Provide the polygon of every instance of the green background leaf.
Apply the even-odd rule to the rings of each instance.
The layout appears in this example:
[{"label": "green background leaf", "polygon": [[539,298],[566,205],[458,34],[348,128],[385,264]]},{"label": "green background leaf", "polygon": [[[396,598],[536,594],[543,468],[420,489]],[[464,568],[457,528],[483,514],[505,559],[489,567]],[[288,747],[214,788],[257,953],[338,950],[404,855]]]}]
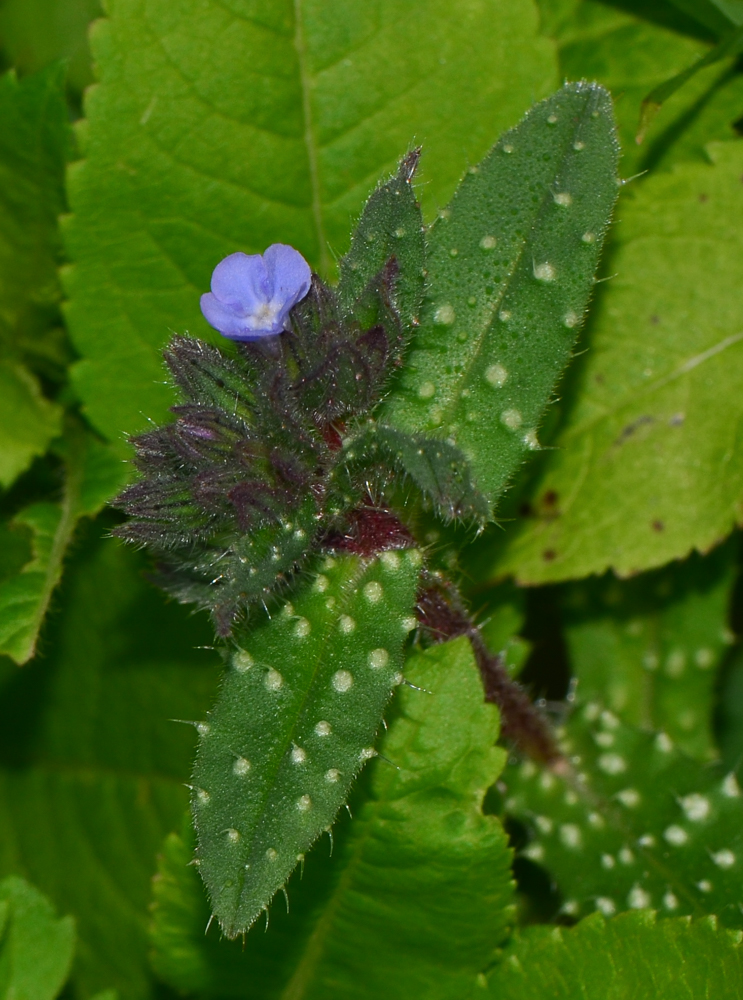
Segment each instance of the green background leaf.
[{"label": "green background leaf", "polygon": [[121,484],[124,472],[122,464],[113,451],[79,426],[70,422],[67,428],[67,437],[58,447],[62,451],[64,483],[59,502],[41,501],[24,508],[15,515],[10,523],[10,529],[28,529],[31,536],[31,549],[28,560],[0,580],[0,653],[8,655],[19,664],[26,663],[35,653],[39,635],[55,588],[61,579],[64,562],[80,518],[97,514],[107,499]]},{"label": "green background leaf", "polygon": [[733,124],[743,113],[743,75],[730,59],[702,71],[667,102],[642,146],[635,141],[640,119],[641,103],[650,91],[687,67],[709,51],[713,39],[696,23],[664,2],[607,4],[593,0],[539,0],[544,31],[557,40],[561,73],[567,79],[595,79],[610,90],[616,99],[615,107],[623,152],[622,171],[625,178],[645,169],[666,169],[685,159],[703,160],[705,143],[734,138]]},{"label": "green background leaf", "polygon": [[51,441],[61,430],[61,409],[43,396],[38,381],[26,368],[19,364],[0,360],[0,486],[8,487],[28,468],[34,458],[44,453]]},{"label": "green background leaf", "polygon": [[3,658],[0,703],[0,874],[20,873],[48,894],[60,911],[74,914],[80,939],[73,974],[74,987],[83,996],[114,986],[126,1000],[152,997],[153,988],[146,958],[147,909],[156,854],[165,835],[179,825],[188,801],[187,788],[195,740],[193,729],[167,720],[200,718],[214,698],[218,674],[213,653],[195,648],[209,642],[212,634],[205,617],[194,618],[178,606],[168,605],[142,580],[143,558],[105,536],[112,522],[101,518],[84,527],[59,598],[59,611],[52,619],[45,643],[48,652],[20,671]]},{"label": "green background leaf", "polygon": [[46,376],[58,375],[60,363],[65,360],[58,331],[49,329],[59,325],[58,303],[61,295],[56,270],[59,254],[58,215],[64,208],[63,180],[70,139],[67,111],[63,95],[64,67],[56,66],[19,82],[11,71],[0,78],[0,219],[0,486],[9,487],[60,431],[61,409],[43,395],[38,379],[25,365]]},{"label": "green background leaf", "polygon": [[621,201],[610,266],[615,275],[597,298],[586,338],[590,349],[571,372],[561,426],[551,442],[555,447],[535,470],[529,490],[533,502],[489,546],[481,542],[472,561],[478,570],[496,575],[514,573],[521,582],[538,583],[588,575],[612,567],[621,575],[657,566],[697,549],[704,551],[726,536],[741,517],[743,425],[739,372],[743,357],[743,305],[737,293],[737,263],[742,249],[737,214],[743,207],[743,143],[712,144],[708,165],[686,164],[650,178]]},{"label": "green background leaf", "polygon": [[87,33],[89,22],[103,12],[99,0],[3,0],[0,10],[0,44],[8,61],[23,73],[33,72],[60,58],[68,60],[68,83],[74,92],[79,92],[93,80]]},{"label": "green background leaf", "polygon": [[484,791],[499,775],[506,755],[492,745],[498,731],[497,709],[483,703],[481,682],[467,639],[460,639],[409,659],[406,676],[426,691],[401,688],[395,702],[395,718],[381,748],[384,757],[369,769],[371,788],[364,788],[353,806],[356,819],[342,827],[331,859],[322,844],[307,856],[305,877],[289,882],[290,914],[279,899],[273,908],[267,932],[256,926],[244,944],[221,942],[202,933],[209,913],[194,869],[187,866],[189,851],[177,837],[169,838],[157,883],[152,933],[155,970],[176,988],[219,996],[244,996],[286,1000],[346,998],[459,998],[467,994],[477,972],[487,965],[512,919],[509,853],[499,822],[481,811]]},{"label": "green background leaf", "polygon": [[54,1000],[67,978],[72,960],[75,941],[75,925],[71,917],[57,918],[49,901],[31,885],[16,876],[9,876],[0,883],[0,904],[4,917],[0,938],[0,994],[7,1000]]},{"label": "green background leaf", "polygon": [[626,909],[655,908],[666,916],[715,914],[725,925],[740,928],[743,924],[743,799],[735,776],[720,764],[698,763],[677,750],[666,733],[645,733],[625,725],[595,700],[576,710],[565,729],[563,747],[575,766],[562,777],[538,769],[529,761],[507,768],[503,780],[507,787],[506,810],[526,825],[531,838],[522,855],[545,866],[563,896],[563,912],[574,918],[596,909],[608,916]]},{"label": "green background leaf", "polygon": [[531,928],[506,954],[488,979],[488,995],[499,1000],[581,1000],[658,1000],[672,997],[678,1000],[697,1000],[705,995],[719,1000],[735,1000],[739,997],[743,963],[739,935],[717,929],[714,918],[704,919],[691,923],[680,919],[657,922],[652,912],[623,915],[606,923],[599,914],[586,919],[571,929]]},{"label": "green background leaf", "polygon": [[69,170],[69,195],[73,214],[63,229],[73,266],[66,271],[67,313],[73,341],[82,358],[74,370],[74,382],[92,422],[120,448],[123,433],[142,429],[147,417],[161,422],[172,394],[163,384],[159,351],[174,329],[216,339],[199,314],[198,301],[219,258],[238,249],[262,252],[274,240],[294,244],[321,273],[332,271],[331,254],[346,251],[351,220],[380,177],[391,172],[413,140],[426,144],[421,174],[424,215],[447,201],[468,162],[477,162],[502,130],[556,83],[552,43],[538,36],[536,12],[529,0],[466,0],[455,7],[444,0],[379,0],[361,5],[343,0],[305,0],[295,6],[280,0],[256,8],[245,1],[110,0],[110,19],[96,23],[92,38],[101,84],[90,92],[79,136],[85,158]]},{"label": "green background leaf", "polygon": [[718,756],[712,735],[712,719],[720,662],[734,638],[727,625],[739,540],[735,538],[704,559],[695,555],[686,562],[621,583],[610,575],[600,582],[574,584],[563,597],[569,655],[582,701],[601,700],[627,723],[647,729],[665,731],[683,751],[702,760]]}]

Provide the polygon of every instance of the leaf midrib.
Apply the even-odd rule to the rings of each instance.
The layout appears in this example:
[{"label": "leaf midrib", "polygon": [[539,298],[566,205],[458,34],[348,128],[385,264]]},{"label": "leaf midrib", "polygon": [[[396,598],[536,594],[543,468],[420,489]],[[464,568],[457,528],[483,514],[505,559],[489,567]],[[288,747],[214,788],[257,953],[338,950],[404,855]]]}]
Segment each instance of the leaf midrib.
[{"label": "leaf midrib", "polygon": [[318,246],[318,256],[320,273],[328,274],[329,259],[320,191],[317,145],[314,130],[310,89],[312,80],[308,65],[305,35],[302,14],[302,0],[294,0],[295,29],[294,46],[297,53],[300,86],[302,97],[302,112],[304,124],[304,138],[308,161],[311,191],[311,208],[314,228]]}]

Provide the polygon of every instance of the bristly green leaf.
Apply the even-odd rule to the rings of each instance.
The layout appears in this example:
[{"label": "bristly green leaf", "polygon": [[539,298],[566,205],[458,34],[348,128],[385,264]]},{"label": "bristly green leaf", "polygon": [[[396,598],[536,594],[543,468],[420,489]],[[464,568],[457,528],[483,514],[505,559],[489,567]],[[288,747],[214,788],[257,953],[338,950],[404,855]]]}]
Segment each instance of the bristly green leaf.
[{"label": "bristly green leaf", "polygon": [[454,8],[449,0],[408,0],[379,6],[344,0],[325,2],[271,0],[259,6],[206,0],[118,0],[110,5],[110,16],[93,27],[92,44],[100,85],[88,93],[85,125],[78,130],[85,159],[69,171],[71,212],[64,229],[72,267],[65,272],[70,330],[81,360],[74,370],[74,383],[91,421],[122,450],[124,434],[142,431],[148,418],[161,423],[172,400],[171,389],[163,385],[160,352],[173,330],[216,340],[199,313],[199,299],[217,262],[232,251],[261,252],[272,242],[290,243],[326,278],[333,269],[331,255],[348,249],[349,221],[361,211],[369,192],[419,136],[427,144],[422,203],[428,213],[449,199],[465,163],[479,161],[500,132],[556,84],[553,46],[538,34],[537,13],[532,0],[464,0]]},{"label": "bristly green leaf", "polygon": [[705,558],[693,556],[685,563],[622,582],[610,576],[600,582],[573,584],[563,598],[567,640],[571,662],[582,701],[599,700],[629,724],[666,732],[683,752],[702,760],[718,756],[712,734],[713,710],[719,665],[733,637],[727,623],[740,539],[736,537]]},{"label": "bristly green leaf", "polygon": [[423,293],[425,260],[425,247],[422,215],[412,185],[412,180],[417,168],[420,151],[415,149],[404,157],[393,177],[374,191],[367,202],[352,238],[351,247],[340,263],[340,276],[338,293],[342,308],[349,313],[366,288],[391,259],[395,259],[395,303],[405,329],[409,333],[418,322]]},{"label": "bristly green leaf", "polygon": [[591,347],[576,367],[563,423],[530,488],[531,502],[494,542],[492,550],[481,542],[476,573],[514,574],[521,583],[534,584],[580,577],[614,568],[620,576],[655,567],[696,550],[706,551],[728,534],[739,518],[743,486],[743,447],[739,430],[743,407],[739,390],[743,348],[743,301],[736,291],[737,261],[743,251],[743,238],[736,218],[743,209],[743,143],[711,144],[709,165],[685,164],[668,173],[655,175],[627,194],[616,229],[612,268],[618,275],[602,287],[592,319]]},{"label": "bristly green leaf", "polygon": [[718,929],[714,918],[703,918],[692,923],[683,919],[657,921],[654,912],[643,912],[623,915],[607,922],[598,913],[572,928],[531,927],[503,955],[487,981],[487,995],[496,1000],[604,1000],[658,1000],[674,997],[678,1000],[696,1000],[705,996],[719,1000],[738,1000],[743,973],[743,953],[740,934]]},{"label": "bristly green leaf", "polygon": [[386,552],[371,561],[348,555],[326,559],[319,575],[278,613],[252,624],[234,654],[216,707],[199,727],[200,741],[193,779],[193,813],[199,840],[198,863],[223,933],[232,938],[249,929],[320,834],[332,824],[363,764],[375,755],[374,741],[393,688],[401,679],[403,642],[417,622],[413,614],[421,559],[419,551]]},{"label": "bristly green leaf", "polygon": [[418,434],[410,434],[382,425],[371,423],[361,429],[360,433],[344,441],[345,454],[349,465],[368,465],[379,467],[380,462],[409,478],[421,492],[426,503],[432,505],[437,515],[447,521],[459,519],[483,522],[489,518],[490,508],[487,500],[474,486],[468,461],[459,449],[448,442]]},{"label": "bristly green leaf", "polygon": [[506,755],[493,745],[499,730],[495,706],[483,704],[481,681],[466,638],[411,656],[406,665],[406,677],[425,690],[403,687],[396,696],[395,717],[380,749],[386,758],[371,766],[371,790],[360,789],[353,822],[341,821],[332,856],[320,847],[307,856],[303,879],[289,882],[290,913],[280,899],[272,909],[268,929],[255,928],[242,943],[221,941],[213,931],[203,936],[209,913],[187,846],[175,835],[168,838],[155,882],[152,933],[154,970],[175,989],[219,997],[261,996],[262,1000],[377,1000],[382,994],[393,1000],[461,1000],[478,971],[487,966],[513,918],[508,846],[498,820],[481,812],[483,790],[497,779]]},{"label": "bristly green leaf", "polygon": [[497,498],[529,452],[539,448],[537,431],[561,373],[568,360],[591,293],[600,251],[616,197],[618,150],[609,95],[596,85],[570,84],[533,108],[516,128],[504,134],[486,159],[466,175],[450,206],[440,214],[429,235],[427,255],[428,293],[406,370],[383,408],[383,421],[408,432],[422,431],[446,438],[462,450],[471,463],[475,483],[491,502]]},{"label": "bristly green leaf", "polygon": [[0,995],[6,1000],[55,1000],[69,974],[75,943],[75,927],[72,917],[56,918],[51,904],[39,891],[19,877],[11,876],[0,882]]},{"label": "bristly green leaf", "polygon": [[522,854],[546,867],[564,897],[563,912],[575,917],[597,909],[608,916],[625,909],[656,908],[665,915],[714,914],[727,926],[743,927],[743,798],[735,776],[719,765],[697,763],[677,750],[666,733],[653,734],[631,729],[597,702],[589,702],[576,711],[566,728],[563,748],[575,765],[575,774],[564,779],[548,771],[540,772],[530,761],[509,767],[503,778],[507,787],[506,810],[529,828],[532,838]]}]

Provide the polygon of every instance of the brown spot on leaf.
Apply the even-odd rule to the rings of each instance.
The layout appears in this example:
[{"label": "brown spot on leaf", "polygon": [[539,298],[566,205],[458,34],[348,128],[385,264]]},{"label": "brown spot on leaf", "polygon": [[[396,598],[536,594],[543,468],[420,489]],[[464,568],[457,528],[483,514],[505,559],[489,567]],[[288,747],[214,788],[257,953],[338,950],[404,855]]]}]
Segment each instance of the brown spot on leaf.
[{"label": "brown spot on leaf", "polygon": [[543,504],[546,508],[554,508],[558,501],[558,493],[552,489],[545,492],[542,500]]},{"label": "brown spot on leaf", "polygon": [[699,202],[701,203],[705,203],[709,200],[709,196],[705,193],[700,193],[699,196]]},{"label": "brown spot on leaf", "polygon": [[543,553],[543,559],[548,562],[552,561],[556,558],[557,554],[555,550],[551,549],[546,549]]},{"label": "brown spot on leaf", "polygon": [[654,531],[659,533],[663,531],[665,527],[663,521],[657,519],[652,522],[652,528]]}]

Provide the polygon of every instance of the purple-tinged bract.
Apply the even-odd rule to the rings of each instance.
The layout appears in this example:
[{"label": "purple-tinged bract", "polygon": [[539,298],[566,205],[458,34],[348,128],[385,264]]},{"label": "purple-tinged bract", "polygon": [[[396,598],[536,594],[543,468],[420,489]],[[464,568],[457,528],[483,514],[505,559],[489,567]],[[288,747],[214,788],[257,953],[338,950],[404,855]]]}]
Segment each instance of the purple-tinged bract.
[{"label": "purple-tinged bract", "polygon": [[239,341],[248,341],[279,334],[287,329],[291,309],[309,293],[311,279],[310,267],[300,253],[288,245],[274,243],[262,254],[248,255],[241,252],[234,253],[223,259],[214,270],[211,282],[211,292],[201,296],[201,310],[208,323],[227,338]]}]

